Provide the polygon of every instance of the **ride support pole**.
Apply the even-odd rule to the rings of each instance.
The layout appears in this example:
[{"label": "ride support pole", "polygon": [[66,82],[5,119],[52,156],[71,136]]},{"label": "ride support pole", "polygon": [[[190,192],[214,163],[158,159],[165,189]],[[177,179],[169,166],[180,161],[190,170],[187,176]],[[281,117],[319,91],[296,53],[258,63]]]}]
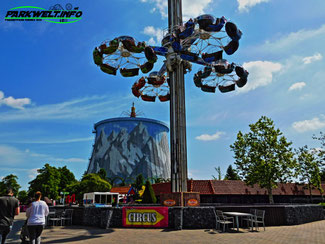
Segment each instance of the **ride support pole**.
[{"label": "ride support pole", "polygon": [[[171,192],[187,192],[187,156],[186,133],[186,124],[185,101],[184,72],[183,63],[180,58],[173,63],[171,72],[169,70],[170,88],[170,137],[171,159]],[[182,25],[182,4],[181,0],[168,0],[168,11],[169,33],[171,34],[178,26]]]}]

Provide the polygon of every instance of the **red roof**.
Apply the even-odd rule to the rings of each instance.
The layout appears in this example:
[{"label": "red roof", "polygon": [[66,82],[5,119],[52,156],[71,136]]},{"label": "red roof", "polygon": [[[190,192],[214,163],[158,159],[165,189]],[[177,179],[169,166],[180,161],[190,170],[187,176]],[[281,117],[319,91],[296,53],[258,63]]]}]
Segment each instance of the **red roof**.
[{"label": "red roof", "polygon": [[119,187],[112,187],[110,191],[110,192],[123,194],[127,194],[131,187],[129,186],[123,186]]},{"label": "red roof", "polygon": [[[247,186],[244,181],[228,180],[188,180],[188,192],[198,192],[201,194],[211,194],[222,195],[267,195],[267,190],[263,189],[256,185],[253,187]],[[310,195],[307,186],[305,185],[293,183],[288,183],[286,184],[279,184],[277,189],[273,189],[273,195]],[[158,183],[152,185],[154,190],[157,195],[161,193],[167,193],[171,192],[171,187],[170,183]],[[312,195],[320,195],[320,191],[316,189],[312,189]],[[325,189],[325,184],[322,184],[322,188]]]}]

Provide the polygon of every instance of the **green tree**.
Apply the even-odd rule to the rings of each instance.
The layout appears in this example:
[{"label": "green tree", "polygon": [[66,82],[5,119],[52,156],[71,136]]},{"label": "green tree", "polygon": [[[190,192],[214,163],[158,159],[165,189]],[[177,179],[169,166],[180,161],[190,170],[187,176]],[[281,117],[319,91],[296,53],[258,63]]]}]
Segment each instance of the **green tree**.
[{"label": "green tree", "polygon": [[215,166],[215,170],[217,171],[218,176],[216,178],[213,174],[212,176],[213,180],[222,180],[222,175],[220,166],[216,167]]},{"label": "green tree", "polygon": [[[124,186],[128,185],[126,183],[127,178],[119,177],[121,176],[115,176],[117,177],[108,178],[107,176],[106,180],[113,186]],[[117,179],[119,183],[116,183]]]},{"label": "green tree", "polygon": [[107,181],[101,178],[98,174],[92,173],[84,175],[80,182],[76,182],[68,186],[69,193],[70,192],[72,192],[76,194],[76,198],[78,201],[82,200],[83,196],[84,193],[93,192],[109,192],[112,187],[110,183]]},{"label": "green tree", "polygon": [[320,162],[320,161],[317,160],[316,151],[314,150],[309,150],[307,146],[303,146],[296,150],[298,164],[297,165],[297,172],[300,177],[299,180],[303,183],[307,183],[307,186],[309,191],[310,197],[310,201],[312,201],[312,187],[314,187],[318,189],[321,193],[322,195],[323,191],[321,184]]},{"label": "green tree", "polygon": [[321,174],[320,172],[321,180],[323,183],[325,180],[325,169],[322,169]]},{"label": "green tree", "polygon": [[145,190],[142,197],[142,203],[156,203],[157,201],[153,188],[149,180],[147,180],[145,186]]},{"label": "green tree", "polygon": [[67,187],[72,184],[76,182],[76,180],[74,174],[65,166],[63,167],[59,167],[58,170],[60,174],[60,180],[58,192],[62,192],[66,191]]},{"label": "green tree", "polygon": [[136,178],[134,183],[132,185],[137,191],[141,190],[143,185],[144,185],[144,178],[142,174],[139,174]]},{"label": "green tree", "polygon": [[322,156],[322,160],[325,161],[325,133],[321,132],[320,132],[319,136],[313,135],[313,139],[315,139],[319,141],[321,145],[321,149],[323,150],[320,150],[320,156]]},{"label": "green tree", "polygon": [[277,184],[281,182],[287,182],[288,178],[294,175],[293,170],[296,166],[291,146],[292,142],[287,142],[287,140],[279,129],[275,129],[273,121],[269,118],[263,115],[255,124],[249,124],[250,132],[243,134],[240,130],[234,144],[230,145],[231,149],[234,153],[235,163],[240,174],[248,185],[252,186],[257,183],[261,188],[265,188],[268,192],[269,200],[270,204],[274,203],[272,189],[277,188]]},{"label": "green tree", "polygon": [[43,168],[37,170],[39,174],[38,173],[37,177],[33,180],[28,183],[30,184],[28,192],[29,192],[29,196],[34,196],[34,195],[37,191],[41,191],[43,196],[46,196],[51,199],[57,199],[59,195],[60,181],[61,177],[60,173],[57,168],[53,167],[48,164],[45,164]]},{"label": "green tree", "polygon": [[18,198],[20,202],[20,204],[26,204],[28,199],[28,194],[26,190],[21,190],[23,191],[19,191],[18,196]]},{"label": "green tree", "polygon": [[105,169],[103,168],[101,168],[97,173],[102,179],[107,180],[107,173]]},{"label": "green tree", "polygon": [[236,170],[233,169],[231,164],[230,166],[229,164],[229,168],[228,166],[227,170],[224,180],[240,180],[240,178],[237,173]]},{"label": "green tree", "polygon": [[0,185],[0,195],[4,195],[6,193],[6,189],[8,188],[12,188],[14,195],[17,195],[21,186],[17,183],[18,177],[15,175],[11,174],[6,176],[1,180]]}]

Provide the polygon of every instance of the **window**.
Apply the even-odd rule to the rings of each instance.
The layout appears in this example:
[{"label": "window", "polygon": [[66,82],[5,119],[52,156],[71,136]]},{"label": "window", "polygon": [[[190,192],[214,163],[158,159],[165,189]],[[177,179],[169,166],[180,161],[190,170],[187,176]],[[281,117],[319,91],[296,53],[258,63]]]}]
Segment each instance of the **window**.
[{"label": "window", "polygon": [[101,195],[101,199],[100,203],[102,204],[106,204],[106,195]]},{"label": "window", "polygon": [[110,204],[112,203],[112,196],[111,195],[107,195],[107,203]]},{"label": "window", "polygon": [[100,195],[95,195],[95,203],[100,203]]}]

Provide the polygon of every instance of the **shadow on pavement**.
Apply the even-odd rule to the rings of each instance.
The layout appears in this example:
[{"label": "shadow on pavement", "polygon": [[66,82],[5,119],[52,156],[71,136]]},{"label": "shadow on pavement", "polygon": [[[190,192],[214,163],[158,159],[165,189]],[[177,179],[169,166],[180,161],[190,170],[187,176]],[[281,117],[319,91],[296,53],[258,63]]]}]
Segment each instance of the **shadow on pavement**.
[{"label": "shadow on pavement", "polygon": [[164,229],[160,232],[173,232],[182,231],[180,230],[174,229],[170,228],[171,229]]},{"label": "shadow on pavement", "polygon": [[[72,237],[60,238],[60,229],[55,229],[52,227],[47,227],[47,230],[50,230],[53,234],[54,230],[56,233],[55,235],[51,235],[50,237],[43,236],[42,239],[45,243],[66,243],[76,241],[91,240],[102,237],[103,234],[107,234],[112,233],[115,231],[111,229],[95,229],[97,228],[91,229],[87,229],[88,234],[84,235],[76,236]],[[62,231],[67,230],[72,231],[85,230],[85,228],[84,227],[76,226],[67,226],[63,228],[62,227]],[[54,240],[49,240],[51,239],[56,239]]]},{"label": "shadow on pavement", "polygon": [[6,242],[11,243],[20,243],[20,231],[25,222],[25,220],[15,220],[11,231],[8,236]]}]

